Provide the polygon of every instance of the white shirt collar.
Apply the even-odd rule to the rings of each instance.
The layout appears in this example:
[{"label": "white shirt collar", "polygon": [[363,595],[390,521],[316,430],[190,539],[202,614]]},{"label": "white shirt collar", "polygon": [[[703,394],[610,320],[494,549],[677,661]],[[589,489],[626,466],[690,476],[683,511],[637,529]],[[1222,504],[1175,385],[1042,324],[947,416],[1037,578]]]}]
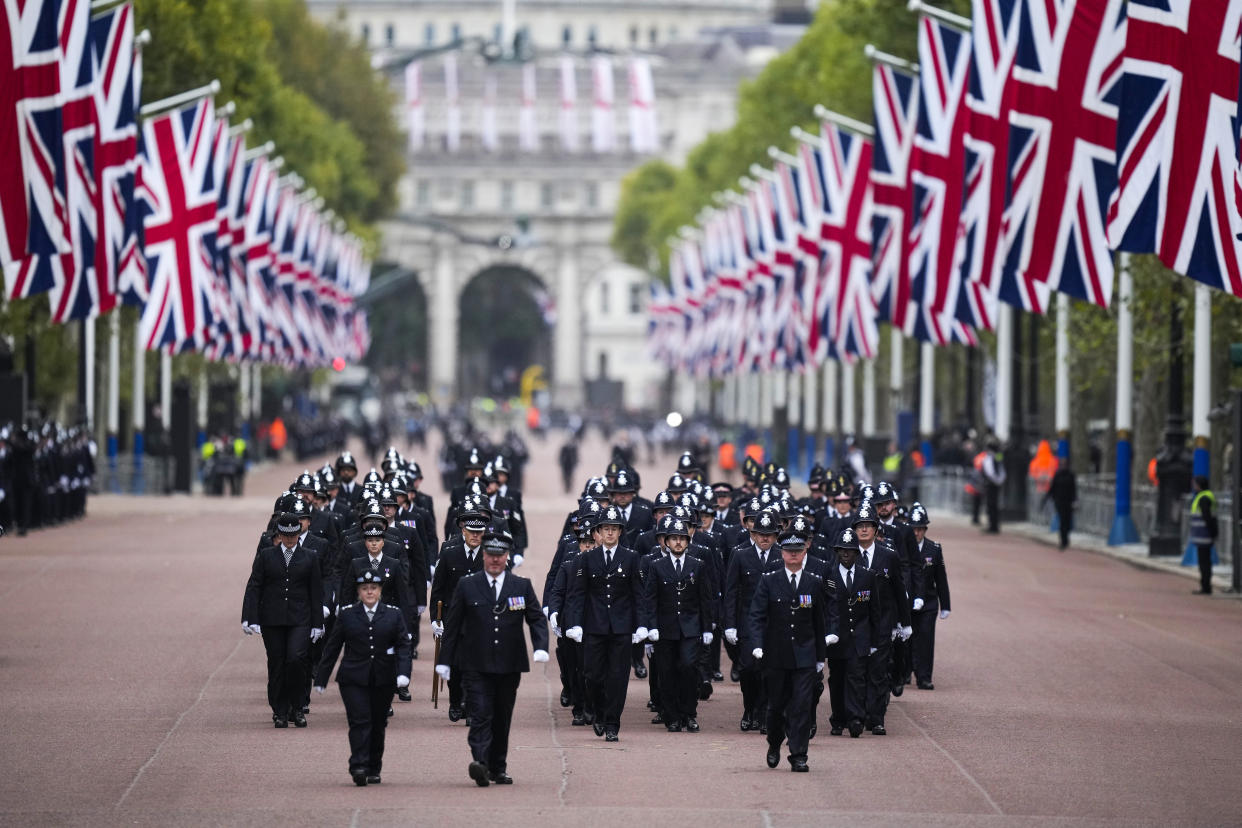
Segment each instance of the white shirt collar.
[{"label": "white shirt collar", "polygon": [[365,603],[360,601],[362,607],[365,612],[375,612],[379,609],[380,602],[377,600],[376,604],[368,608]]},{"label": "white shirt collar", "polygon": [[382,558],[383,554],[383,550],[381,549],[380,553],[376,555],[372,555],[368,550],[367,555],[370,562],[378,561]]},{"label": "white shirt collar", "polygon": [[[853,572],[855,567],[853,566],[847,568],[839,562],[838,566],[843,580],[851,573]],[[854,565],[857,566],[857,560]]]},{"label": "white shirt collar", "polygon": [[[503,586],[505,577],[505,572],[503,571],[494,578],[500,590],[503,590]],[[492,587],[493,578],[490,574],[484,573],[487,580],[487,584],[489,591]]]},{"label": "white shirt collar", "polygon": [[786,568],[784,570],[786,576],[792,576],[795,578],[796,584],[800,585],[801,577],[804,570],[801,569],[795,572]]}]

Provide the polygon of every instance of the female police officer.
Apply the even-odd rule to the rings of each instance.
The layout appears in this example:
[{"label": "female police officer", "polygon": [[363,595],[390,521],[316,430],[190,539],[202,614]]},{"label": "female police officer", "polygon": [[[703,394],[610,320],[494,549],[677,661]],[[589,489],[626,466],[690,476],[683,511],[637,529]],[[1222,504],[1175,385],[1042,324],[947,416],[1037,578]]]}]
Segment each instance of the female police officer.
[{"label": "female police officer", "polygon": [[380,602],[383,585],[383,574],[366,569],[356,578],[358,602],[342,607],[317,669],[315,681],[315,691],[322,694],[343,645],[345,654],[336,678],[347,714],[351,752],[348,771],[356,785],[379,784],[388,712],[397,687],[408,687],[411,668],[411,637],[400,609]]}]

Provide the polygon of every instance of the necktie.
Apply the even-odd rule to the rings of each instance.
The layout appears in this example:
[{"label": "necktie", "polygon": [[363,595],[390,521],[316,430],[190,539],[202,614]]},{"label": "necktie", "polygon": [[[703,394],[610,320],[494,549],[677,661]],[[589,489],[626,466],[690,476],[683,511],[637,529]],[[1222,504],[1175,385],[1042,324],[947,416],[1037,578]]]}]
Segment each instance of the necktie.
[{"label": "necktie", "polygon": [[371,609],[366,610],[369,623],[373,622],[375,610]]},{"label": "necktie", "polygon": [[852,567],[846,571],[846,585],[847,591],[852,590],[853,576],[853,569]]},{"label": "necktie", "polygon": [[282,550],[285,563],[287,568],[290,564],[293,553],[293,549],[282,546]]},{"label": "necktie", "polygon": [[605,550],[606,569],[610,569],[612,564],[612,552],[609,550]]},{"label": "necktie", "polygon": [[791,574],[790,580],[791,588],[796,594],[797,591],[797,578],[796,574]]},{"label": "necktie", "polygon": [[677,577],[679,578],[682,570],[681,564],[681,560],[679,558],[675,560],[675,569]]},{"label": "necktie", "polygon": [[494,579],[492,581],[493,595],[494,603],[499,603],[499,592],[498,581]]},{"label": "necktie", "polygon": [[377,571],[379,566],[380,560],[379,558],[371,558],[371,567],[373,571]]}]

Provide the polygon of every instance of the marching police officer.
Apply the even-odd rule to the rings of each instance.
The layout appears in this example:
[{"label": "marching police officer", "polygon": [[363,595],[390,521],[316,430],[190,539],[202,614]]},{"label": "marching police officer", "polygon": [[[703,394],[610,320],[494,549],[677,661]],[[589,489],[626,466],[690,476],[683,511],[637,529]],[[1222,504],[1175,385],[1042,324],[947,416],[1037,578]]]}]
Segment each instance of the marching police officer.
[{"label": "marching police officer", "polygon": [[[452,611],[452,602],[456,594],[456,588],[460,579],[484,568],[481,547],[488,524],[487,516],[476,508],[468,508],[456,517],[460,531],[455,537],[447,540],[442,548],[432,583],[430,602],[434,612],[441,617],[434,619],[432,625],[433,635],[441,637],[444,629],[443,619]],[[457,722],[463,715],[463,687],[459,676],[454,676],[448,680],[450,698],[448,714],[450,721]]]},{"label": "marching police officer", "polygon": [[302,708],[309,644],[323,635],[321,608],[323,604],[323,586],[319,560],[314,554],[297,545],[302,529],[299,513],[286,512],[276,521],[277,543],[263,548],[256,553],[244,595],[242,614],[243,631],[247,634],[261,634],[266,649],[268,676],[267,694],[275,728],[287,728],[291,716],[296,727],[307,727]]},{"label": "marching police officer", "polygon": [[917,688],[927,690],[934,690],[932,675],[935,641],[936,618],[945,619],[950,615],[950,594],[942,548],[940,544],[926,537],[929,521],[926,509],[916,503],[910,514],[910,524],[916,541],[922,576],[919,581],[923,593],[914,601],[916,608],[912,615],[913,639],[913,664]]},{"label": "marching police officer", "polygon": [[829,600],[836,604],[839,641],[829,646],[827,654],[828,686],[831,710],[830,717],[831,735],[840,735],[847,726],[852,738],[859,738],[864,728],[867,686],[866,675],[867,658],[874,652],[872,640],[887,633],[878,624],[878,595],[874,573],[857,563],[859,548],[853,529],[847,528],[840,531],[833,544],[836,557],[827,574],[826,591]]},{"label": "marching police officer", "polygon": [[778,550],[772,550],[780,532],[779,521],[775,513],[763,511],[754,517],[749,543],[735,548],[731,554],[725,582],[724,611],[724,636],[729,644],[738,646],[738,663],[744,707],[740,728],[743,732],[755,730],[764,732],[767,728],[764,684],[760,666],[750,654],[759,644],[750,640],[747,620],[753,596],[759,582],[764,574],[782,566]]},{"label": "marching police officer", "polygon": [[767,750],[766,761],[771,769],[779,764],[781,744],[787,741],[791,771],[808,772],[807,759],[816,672],[823,670],[828,646],[837,642],[834,608],[824,598],[824,583],[818,576],[803,567],[808,542],[802,535],[790,532],[781,537],[780,543],[783,568],[763,574],[756,587],[749,611],[747,640],[752,646],[751,655],[762,667],[768,690]]},{"label": "marching police officer", "polygon": [[399,608],[380,601],[385,580],[378,572],[366,569],[355,578],[357,601],[342,608],[316,672],[315,691],[323,694],[342,647],[346,650],[336,677],[346,711],[350,746],[349,773],[356,785],[380,784],[388,712],[396,689],[409,686],[412,661],[410,637],[405,619]]},{"label": "marching police officer", "polygon": [[464,683],[470,714],[468,741],[473,756],[467,772],[479,787],[514,782],[507,772],[507,755],[512,714],[521,673],[529,671],[523,625],[529,626],[534,662],[548,662],[548,628],[530,580],[505,570],[513,544],[507,534],[488,531],[483,540],[483,569],[458,580],[442,635],[442,647],[436,673],[447,679],[460,670]]}]

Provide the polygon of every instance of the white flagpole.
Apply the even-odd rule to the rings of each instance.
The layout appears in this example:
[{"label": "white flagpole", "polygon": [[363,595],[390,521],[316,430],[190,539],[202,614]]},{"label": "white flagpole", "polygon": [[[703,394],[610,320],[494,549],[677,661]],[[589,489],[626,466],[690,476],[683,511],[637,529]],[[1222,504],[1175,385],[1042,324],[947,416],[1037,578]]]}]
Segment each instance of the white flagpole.
[{"label": "white flagpole", "polygon": [[408,148],[411,153],[416,153],[423,149],[425,141],[425,114],[423,104],[421,73],[421,64],[417,61],[411,61],[406,67],[404,75],[405,81],[405,96],[408,118]]},{"label": "white flagpole", "polygon": [[592,150],[597,153],[607,153],[615,150],[615,125],[613,113],[614,95],[613,68],[610,57],[600,55],[593,59]]},{"label": "white flagpole", "polygon": [[999,302],[996,333],[996,391],[994,423],[995,436],[1004,444],[1009,441],[1012,399],[1012,386],[1013,376],[1012,367],[1014,312],[1013,306],[1005,302]]},{"label": "white flagpole", "polygon": [[579,139],[576,106],[576,72],[573,57],[563,56],[560,62],[560,93],[559,128],[562,147],[566,152],[577,152],[579,148]]},{"label": "white flagpole", "polygon": [[445,56],[443,64],[445,79],[446,111],[445,115],[446,133],[446,147],[449,152],[457,152],[460,147],[461,125],[461,117],[459,95],[457,58],[455,54],[450,53]]},{"label": "white flagpole", "polygon": [[1210,471],[1210,424],[1209,415],[1211,404],[1211,288],[1204,283],[1196,283],[1194,297],[1195,304],[1192,407],[1193,469],[1194,476],[1208,476]]}]

